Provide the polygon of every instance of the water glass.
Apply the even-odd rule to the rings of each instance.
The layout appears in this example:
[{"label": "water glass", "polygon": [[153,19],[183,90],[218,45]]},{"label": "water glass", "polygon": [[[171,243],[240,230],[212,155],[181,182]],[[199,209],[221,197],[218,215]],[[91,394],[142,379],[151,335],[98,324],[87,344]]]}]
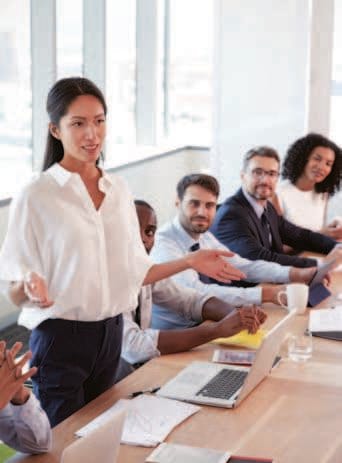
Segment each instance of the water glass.
[{"label": "water glass", "polygon": [[313,349],[312,336],[310,332],[306,331],[305,333],[299,334],[295,334],[291,335],[288,339],[288,355],[290,359],[296,362],[304,362],[311,358]]}]

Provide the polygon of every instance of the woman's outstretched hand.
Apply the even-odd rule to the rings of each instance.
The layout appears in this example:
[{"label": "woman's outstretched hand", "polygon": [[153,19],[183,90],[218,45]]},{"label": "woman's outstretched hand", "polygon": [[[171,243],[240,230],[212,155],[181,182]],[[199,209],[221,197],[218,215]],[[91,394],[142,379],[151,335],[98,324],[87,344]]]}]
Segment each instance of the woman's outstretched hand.
[{"label": "woman's outstretched hand", "polygon": [[221,250],[198,250],[188,255],[187,258],[190,267],[197,271],[223,283],[228,283],[234,280],[240,280],[246,278],[245,274],[231,265],[225,257],[231,257],[235,254],[233,252]]}]

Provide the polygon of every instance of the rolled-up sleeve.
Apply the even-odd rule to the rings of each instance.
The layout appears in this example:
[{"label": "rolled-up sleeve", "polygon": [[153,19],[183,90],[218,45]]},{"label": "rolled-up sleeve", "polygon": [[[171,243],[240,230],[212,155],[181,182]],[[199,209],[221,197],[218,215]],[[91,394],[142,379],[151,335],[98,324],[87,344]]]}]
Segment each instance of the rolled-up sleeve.
[{"label": "rolled-up sleeve", "polygon": [[153,304],[166,308],[181,315],[185,318],[197,322],[202,322],[202,312],[203,306],[207,300],[215,295],[210,292],[202,293],[190,288],[184,286],[180,286],[169,278],[155,283],[152,289],[152,296]]},{"label": "rolled-up sleeve", "polygon": [[126,361],[132,364],[144,362],[160,355],[160,351],[158,349],[159,330],[155,329],[141,329],[138,324],[134,322],[131,313],[124,313],[124,325],[123,329],[122,356]]},{"label": "rolled-up sleeve", "polygon": [[44,274],[42,266],[43,261],[39,251],[37,231],[34,228],[34,223],[35,211],[31,204],[31,198],[25,189],[11,202],[7,232],[0,253],[0,280],[2,283],[1,288],[8,289],[6,283],[10,281],[19,281],[23,280],[27,270],[31,270],[40,274]]}]

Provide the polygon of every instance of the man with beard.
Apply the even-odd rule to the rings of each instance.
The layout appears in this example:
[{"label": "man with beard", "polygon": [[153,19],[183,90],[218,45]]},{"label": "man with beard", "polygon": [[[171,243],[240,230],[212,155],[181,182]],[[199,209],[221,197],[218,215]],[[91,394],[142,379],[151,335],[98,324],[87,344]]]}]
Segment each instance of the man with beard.
[{"label": "man with beard", "polygon": [[[299,251],[305,250],[325,254],[329,253],[336,246],[336,241],[328,237],[297,226],[278,215],[270,200],[274,194],[279,174],[280,160],[277,152],[272,148],[265,146],[261,146],[248,151],[244,158],[243,169],[241,173],[242,186],[235,195],[227,199],[219,209],[211,229],[216,238],[232,250],[251,260],[261,259],[278,263],[284,265],[292,265],[298,267],[310,267],[318,265],[316,259],[302,257],[294,255],[288,255],[283,252],[283,245],[287,245]],[[340,256],[342,249],[336,248],[326,259],[331,260]]]},{"label": "man with beard", "polygon": [[[231,336],[245,329],[254,333],[266,319],[266,314],[257,306],[237,309],[208,293],[204,295],[192,289],[177,285],[169,277],[156,283],[142,287],[139,297],[139,305],[134,311],[124,313],[123,339],[120,366],[117,381],[129,374],[137,366],[156,356],[185,351],[219,337]],[[168,330],[151,329],[150,325],[152,310],[152,303],[160,304],[192,321],[197,325],[188,329]],[[157,220],[155,212],[149,204],[142,200],[135,200],[135,204],[139,223],[141,238],[147,253],[149,254],[154,244],[154,239],[157,226]],[[208,319],[213,323],[201,323]]]},{"label": "man with beard", "polygon": [[[215,216],[217,201],[219,194],[219,186],[217,181],[213,176],[202,174],[192,174],[184,177],[178,182],[176,206],[178,213],[172,222],[166,224],[157,231],[155,245],[151,253],[152,259],[157,262],[162,262],[183,256],[190,251],[194,251],[198,249],[221,249],[228,250],[208,230],[212,223]],[[192,270],[186,270],[171,279],[184,287],[193,288],[203,295],[209,293],[235,306],[250,304],[255,304],[259,305],[264,302],[270,302],[277,303],[277,296],[279,291],[284,286],[276,285],[265,285],[261,287],[239,287],[225,286]],[[230,264],[245,273],[248,281],[254,283],[266,282],[271,283],[282,283],[295,282],[308,283],[316,270],[314,261],[312,267],[303,269],[292,267],[287,267],[261,260],[251,261],[236,255],[228,258]],[[196,323],[155,303],[153,307],[152,327],[159,329],[172,329],[192,326]]]}]

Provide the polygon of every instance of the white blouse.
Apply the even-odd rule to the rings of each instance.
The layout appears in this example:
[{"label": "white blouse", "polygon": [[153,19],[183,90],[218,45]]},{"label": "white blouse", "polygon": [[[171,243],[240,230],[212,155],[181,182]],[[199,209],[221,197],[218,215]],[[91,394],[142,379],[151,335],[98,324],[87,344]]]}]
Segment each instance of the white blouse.
[{"label": "white blouse", "polygon": [[69,172],[56,163],[27,186],[11,204],[8,229],[0,254],[0,281],[21,281],[28,270],[35,271],[46,279],[50,298],[55,302],[49,309],[41,309],[28,301],[23,304],[18,323],[32,329],[48,318],[61,318],[70,320],[89,321],[101,320],[136,308],[138,295],[144,278],[152,263],[145,250],[141,241],[136,213],[132,197],[125,182],[116,175],[113,180],[105,172],[99,181],[99,189],[106,194],[99,210],[96,210],[85,186],[79,174]]},{"label": "white blouse", "polygon": [[291,222],[299,226],[310,229],[314,231],[319,231],[324,226],[326,221],[327,197],[326,193],[317,193],[313,190],[309,191],[304,191],[300,190],[294,185],[290,181],[286,180],[279,185],[277,189],[277,195],[285,218]]}]

